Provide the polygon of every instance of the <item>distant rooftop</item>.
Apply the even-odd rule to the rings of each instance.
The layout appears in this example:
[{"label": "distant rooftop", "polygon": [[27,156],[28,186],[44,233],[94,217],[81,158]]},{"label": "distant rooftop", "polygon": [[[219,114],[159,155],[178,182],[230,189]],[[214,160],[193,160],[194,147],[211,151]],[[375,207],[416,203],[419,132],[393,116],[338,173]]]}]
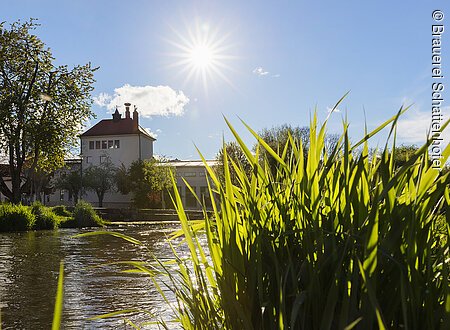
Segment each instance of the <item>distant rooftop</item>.
[{"label": "distant rooftop", "polygon": [[[201,160],[186,160],[184,161],[176,159],[176,160],[169,161],[167,164],[168,164],[175,167],[194,167],[205,166],[204,162]],[[217,165],[217,161],[215,160],[206,160],[206,164],[211,167]]]}]

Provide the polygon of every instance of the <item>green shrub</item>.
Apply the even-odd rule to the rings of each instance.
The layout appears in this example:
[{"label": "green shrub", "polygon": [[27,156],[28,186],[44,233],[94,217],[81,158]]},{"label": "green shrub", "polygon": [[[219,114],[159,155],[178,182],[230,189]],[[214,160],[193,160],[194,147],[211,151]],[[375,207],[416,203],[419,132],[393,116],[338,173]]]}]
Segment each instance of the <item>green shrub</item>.
[{"label": "green shrub", "polygon": [[64,205],[60,205],[52,207],[53,214],[54,213],[59,216],[66,217],[71,217],[72,215],[72,213],[68,210],[67,209]]},{"label": "green shrub", "polygon": [[76,227],[94,227],[103,226],[104,224],[103,220],[97,215],[91,204],[81,200],[76,204],[73,214],[73,218],[76,224]]},{"label": "green shrub", "polygon": [[[419,149],[400,167],[394,167],[393,149],[386,144],[381,157],[370,159],[367,140],[393,121],[390,137],[395,130],[398,117],[394,117],[352,146],[344,123],[344,132],[335,148],[328,154],[324,144],[325,126],[317,127],[315,115],[310,127],[309,149],[305,152],[301,143],[290,138],[284,150],[277,153],[249,128],[259,143],[277,162],[276,171],[271,171],[267,161],[261,162],[258,149],[254,155],[227,121],[230,128],[253,169],[249,178],[238,165],[229,161],[224,152],[224,183],[219,179],[211,168],[207,167],[214,189],[209,189],[215,216],[209,217],[205,209],[205,222],[193,226],[189,223],[177,190],[174,197],[190,258],[174,256],[179,268],[176,275],[161,260],[160,265],[171,281],[168,285],[177,298],[179,304],[171,304],[177,320],[186,329],[376,329],[450,329],[450,287],[449,222],[444,223],[436,210],[450,203],[449,173],[439,176],[439,169],[430,167],[427,150],[431,140]],[[450,153],[450,145],[444,149],[442,163],[446,162]],[[230,168],[237,174],[237,183],[231,183]],[[442,229],[438,239],[434,234],[437,227]],[[198,231],[206,232],[206,244],[202,236]],[[362,145],[362,152],[354,153]]]},{"label": "green shrub", "polygon": [[77,223],[73,217],[65,217],[67,218],[63,218],[59,224],[59,227],[62,228],[78,228],[79,226],[78,227]]},{"label": "green shrub", "polygon": [[39,202],[34,202],[31,208],[31,212],[35,215],[36,219],[33,229],[57,229],[61,220],[61,217],[57,215],[53,212],[51,208],[46,207]]},{"label": "green shrub", "polygon": [[36,218],[34,214],[31,211],[29,207],[21,205],[5,204],[0,204],[0,232],[15,231],[25,231],[33,228]]}]

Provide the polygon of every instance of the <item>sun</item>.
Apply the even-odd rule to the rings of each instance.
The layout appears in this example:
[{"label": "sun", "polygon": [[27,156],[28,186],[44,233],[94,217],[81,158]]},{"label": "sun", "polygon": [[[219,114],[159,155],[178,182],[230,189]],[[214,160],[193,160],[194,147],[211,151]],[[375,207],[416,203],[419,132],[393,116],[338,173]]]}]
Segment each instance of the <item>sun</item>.
[{"label": "sun", "polygon": [[221,80],[233,86],[226,73],[232,69],[229,64],[230,60],[237,58],[229,54],[232,47],[229,42],[229,35],[211,27],[208,23],[201,23],[197,19],[191,27],[185,26],[182,33],[172,28],[175,37],[166,41],[176,49],[169,54],[169,58],[176,58],[176,60],[170,63],[169,67],[176,68],[176,73],[182,77],[185,85],[193,83],[202,85],[206,92],[209,86],[216,83]]},{"label": "sun", "polygon": [[204,70],[208,69],[210,67],[214,64],[214,53],[212,49],[206,44],[199,44],[201,45],[197,45],[192,49],[191,50],[189,54],[189,58],[191,62],[191,64],[195,69]]}]

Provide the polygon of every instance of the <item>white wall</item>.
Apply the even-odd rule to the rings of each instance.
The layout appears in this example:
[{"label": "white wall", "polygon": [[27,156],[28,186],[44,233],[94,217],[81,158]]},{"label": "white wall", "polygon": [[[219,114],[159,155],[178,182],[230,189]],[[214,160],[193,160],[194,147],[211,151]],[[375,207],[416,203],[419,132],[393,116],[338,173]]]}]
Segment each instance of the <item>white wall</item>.
[{"label": "white wall", "polygon": [[147,159],[151,159],[153,156],[153,140],[146,136],[142,134],[140,134],[140,136],[141,160]]}]

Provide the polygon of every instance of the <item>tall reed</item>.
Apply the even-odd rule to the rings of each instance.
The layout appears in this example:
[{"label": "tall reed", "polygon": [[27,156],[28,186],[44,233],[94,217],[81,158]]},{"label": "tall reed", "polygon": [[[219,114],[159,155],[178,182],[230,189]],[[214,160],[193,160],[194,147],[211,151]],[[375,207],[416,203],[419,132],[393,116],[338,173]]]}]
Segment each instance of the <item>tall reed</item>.
[{"label": "tall reed", "polygon": [[[213,170],[207,166],[213,210],[213,216],[204,211],[205,221],[194,228],[188,221],[178,191],[174,192],[174,200],[190,257],[184,259],[174,251],[178,274],[161,263],[170,279],[167,285],[177,298],[177,303],[172,305],[177,321],[186,329],[450,329],[450,300],[449,277],[450,272],[449,237],[449,176],[430,166],[427,150],[431,140],[424,145],[401,167],[394,166],[396,122],[405,110],[401,109],[398,114],[354,144],[350,142],[347,123],[343,122],[343,133],[336,147],[328,154],[324,144],[326,125],[318,126],[316,115],[311,119],[309,148],[306,152],[302,144],[291,137],[282,152],[276,153],[249,127],[260,146],[253,154],[227,120],[228,126],[253,168],[251,176],[246,175],[240,166],[228,158],[224,147],[225,183],[221,183]],[[388,140],[394,140],[391,147],[387,142],[379,157],[369,157],[368,139],[392,123]],[[260,148],[264,148],[277,163],[277,171],[271,171],[266,160],[260,161]],[[439,223],[446,228],[436,236],[439,216],[446,207],[446,220]],[[234,185],[229,177],[231,167],[238,176],[238,183]],[[450,155],[450,145],[443,152],[443,164]]]}]

